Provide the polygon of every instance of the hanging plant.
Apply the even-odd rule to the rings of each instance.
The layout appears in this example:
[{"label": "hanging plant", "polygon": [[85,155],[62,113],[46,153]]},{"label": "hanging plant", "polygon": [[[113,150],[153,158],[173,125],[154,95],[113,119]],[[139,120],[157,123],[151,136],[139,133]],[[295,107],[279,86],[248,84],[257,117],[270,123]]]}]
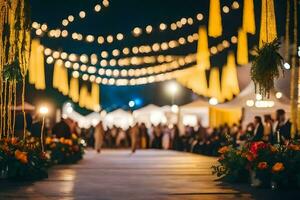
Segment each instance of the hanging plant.
[{"label": "hanging plant", "polygon": [[252,62],[251,75],[251,77],[255,84],[255,92],[259,92],[263,97],[268,97],[270,92],[274,87],[274,80],[279,78],[281,71],[283,74],[283,57],[279,54],[280,42],[277,38],[273,42],[267,43],[264,44],[261,48],[256,50],[257,54]]},{"label": "hanging plant", "polygon": [[8,81],[15,81],[17,82],[22,81],[22,76],[21,71],[19,66],[19,62],[17,58],[15,61],[14,61],[10,64],[8,64],[4,65],[3,74],[3,80]]}]

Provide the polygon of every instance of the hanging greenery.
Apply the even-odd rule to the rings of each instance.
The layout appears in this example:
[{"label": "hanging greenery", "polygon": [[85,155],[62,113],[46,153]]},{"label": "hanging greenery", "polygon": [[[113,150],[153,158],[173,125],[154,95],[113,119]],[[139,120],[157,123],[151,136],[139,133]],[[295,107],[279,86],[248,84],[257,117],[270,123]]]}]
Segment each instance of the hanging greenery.
[{"label": "hanging greenery", "polygon": [[22,81],[22,75],[20,69],[18,60],[16,59],[13,63],[5,65],[4,64],[3,75],[3,80],[6,81],[15,81],[17,82]]},{"label": "hanging greenery", "polygon": [[265,43],[263,47],[259,49],[257,49],[257,54],[252,62],[251,75],[253,81],[254,81],[256,88],[256,92],[259,92],[263,97],[269,96],[270,91],[274,88],[274,80],[278,78],[280,76],[280,72],[284,73],[283,72],[283,58],[279,53],[280,43],[281,42],[277,39],[270,43]]}]

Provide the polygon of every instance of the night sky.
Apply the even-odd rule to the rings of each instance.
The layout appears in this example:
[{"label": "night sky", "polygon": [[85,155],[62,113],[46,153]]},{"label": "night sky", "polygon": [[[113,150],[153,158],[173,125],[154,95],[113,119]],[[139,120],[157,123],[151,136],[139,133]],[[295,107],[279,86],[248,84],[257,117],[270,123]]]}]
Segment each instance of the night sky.
[{"label": "night sky", "polygon": [[[120,32],[124,33],[128,36],[123,40],[109,44],[106,43],[100,46],[96,43],[89,44],[82,41],[74,41],[66,38],[60,39],[55,38],[41,37],[41,43],[45,46],[54,49],[64,51],[68,53],[87,54],[97,53],[103,50],[112,50],[116,48],[132,47],[136,45],[149,44],[171,40],[197,32],[199,26],[208,24],[208,16],[209,0],[111,0],[108,8],[104,8],[98,13],[94,12],[94,5],[102,1],[90,0],[31,0],[32,14],[31,12],[32,21],[36,21],[40,23],[46,23],[50,29],[55,28],[62,28],[61,21],[69,15],[78,15],[79,11],[84,10],[88,12],[84,20],[76,17],[74,22],[66,28],[70,32],[80,32],[85,34],[102,35],[115,35]],[[122,87],[101,85],[101,106],[108,111],[118,108],[128,109],[128,101],[135,99],[141,99],[140,107],[147,104],[152,103],[159,105],[171,104],[171,99],[169,95],[165,93],[164,83],[155,83],[141,86]],[[32,86],[28,86],[26,99],[31,103],[36,104],[44,100],[52,102],[58,106],[69,99],[52,88],[52,80],[53,64],[49,65],[45,64],[46,72],[47,87],[46,91],[36,91]],[[174,31],[169,31],[160,32],[156,30],[150,35],[144,34],[137,38],[133,37],[130,33],[134,27],[145,27],[149,24],[157,27],[161,23],[171,24],[173,22],[179,20],[183,17],[194,17],[200,12],[204,14],[204,18],[201,22],[197,21],[191,26],[185,26],[184,28]],[[209,39],[209,46],[216,44],[225,39],[229,39],[231,35],[236,34],[238,29],[242,23],[242,5],[243,1],[239,0],[240,8],[227,14],[222,13],[223,27],[223,37]],[[285,12],[286,6],[285,4],[286,0],[275,0],[276,4],[277,29],[280,36],[284,33]],[[168,54],[169,55],[183,55],[196,52],[197,41],[193,43],[162,52],[151,53],[150,55]],[[255,4],[256,20],[256,26],[257,32],[255,36],[249,35],[248,39],[250,48],[257,44],[259,30],[260,8],[261,0],[254,0]],[[179,105],[190,102],[198,97],[189,90],[181,87],[180,94],[177,95],[175,103]],[[215,56],[211,60],[212,66],[216,66],[221,67],[225,63],[228,50],[235,50],[236,46],[232,45],[229,49],[222,52]],[[221,5],[230,5],[234,0],[221,0]],[[88,113],[89,111],[77,108],[77,110],[84,114]]]}]

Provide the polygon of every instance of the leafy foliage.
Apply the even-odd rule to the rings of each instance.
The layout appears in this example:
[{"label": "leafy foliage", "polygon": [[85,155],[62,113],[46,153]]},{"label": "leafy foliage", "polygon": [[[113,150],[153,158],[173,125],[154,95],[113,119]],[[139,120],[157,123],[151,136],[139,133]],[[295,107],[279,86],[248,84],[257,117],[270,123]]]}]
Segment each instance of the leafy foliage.
[{"label": "leafy foliage", "polygon": [[270,186],[272,181],[281,187],[300,187],[300,144],[291,143],[287,145],[271,145],[260,141],[258,142],[250,143],[241,148],[234,148],[230,146],[223,147],[218,151],[222,156],[218,159],[219,164],[212,167],[214,174],[226,181],[233,182],[245,182],[250,179],[250,173],[254,172],[257,179],[259,179],[262,187]]},{"label": "leafy foliage", "polygon": [[67,139],[63,138],[57,139],[59,138],[50,138],[50,137],[46,139],[46,147],[49,153],[50,153],[51,161],[54,164],[72,164],[77,162],[83,158],[84,150],[84,146],[80,138],[79,138],[74,134],[72,134],[72,139]]},{"label": "leafy foliage", "polygon": [[283,59],[281,55],[279,53],[280,43],[281,42],[277,39],[270,43],[265,43],[263,47],[259,49],[256,50],[257,54],[252,62],[251,75],[252,79],[257,87],[258,87],[258,92],[263,96],[268,96],[270,91],[274,88],[274,80],[280,77],[280,71],[281,69],[283,73]]},{"label": "leafy foliage", "polygon": [[46,154],[44,154],[41,150],[39,143],[34,140],[19,141],[19,140],[15,138],[9,139],[2,139],[0,142],[0,168],[2,175],[5,174],[6,178],[11,179],[34,180],[38,179],[47,178],[48,176],[47,170],[49,165],[49,159]]},{"label": "leafy foliage", "polygon": [[4,67],[3,72],[3,78],[5,81],[9,81],[16,80],[14,81],[18,82],[22,80],[22,75],[20,69],[18,60],[16,59],[15,61],[10,64],[6,64]]}]

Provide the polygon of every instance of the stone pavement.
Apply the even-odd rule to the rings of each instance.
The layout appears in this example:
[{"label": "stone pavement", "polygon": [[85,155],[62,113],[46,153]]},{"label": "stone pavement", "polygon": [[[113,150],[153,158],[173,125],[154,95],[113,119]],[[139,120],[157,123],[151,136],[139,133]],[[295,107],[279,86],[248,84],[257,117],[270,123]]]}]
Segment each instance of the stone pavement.
[{"label": "stone pavement", "polygon": [[129,200],[133,199],[150,200],[171,200],[176,199],[180,200],[191,199],[191,200],[198,199],[202,200],[207,199],[218,199],[222,200],[231,199],[293,199],[300,199],[294,196],[299,195],[299,191],[292,191],[276,192],[268,190],[257,189],[253,189],[245,185],[230,185],[221,183],[216,181],[216,177],[212,176],[210,168],[212,164],[216,162],[215,158],[186,153],[170,151],[150,150],[138,150],[135,155],[130,155],[129,150],[104,150],[101,154],[97,154],[93,151],[88,151],[82,161],[75,165],[63,165],[54,167],[50,172],[48,179],[31,183],[25,182],[12,182],[0,181],[0,200],[13,199],[22,199],[45,200],[43,199],[68,200],[76,199],[83,200]]}]

